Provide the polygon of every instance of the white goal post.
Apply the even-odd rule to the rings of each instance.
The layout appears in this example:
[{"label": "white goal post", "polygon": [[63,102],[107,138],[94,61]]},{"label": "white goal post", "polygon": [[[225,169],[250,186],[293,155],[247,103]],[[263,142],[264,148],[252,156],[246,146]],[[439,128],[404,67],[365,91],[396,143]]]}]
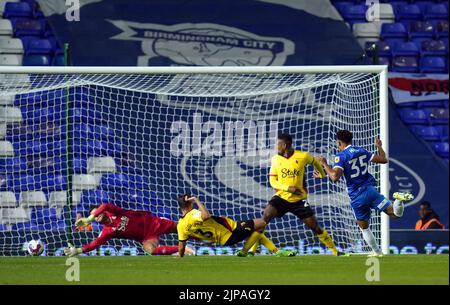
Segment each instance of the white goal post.
[{"label": "white goal post", "polygon": [[[104,190],[112,203],[120,202],[122,207],[134,209],[143,208],[175,220],[179,217],[173,200],[183,188],[204,198],[213,213],[239,220],[260,216],[264,202],[269,201],[266,173],[274,146],[271,137],[282,131],[291,132],[299,149],[312,148],[311,154],[326,154],[330,161],[335,152],[334,133],[338,128],[350,128],[355,134],[357,144],[373,151],[375,136],[380,135],[385,152],[389,155],[388,83],[387,66],[364,65],[360,66],[203,67],[0,67],[0,158],[0,221],[0,255],[23,255],[21,245],[30,238],[42,238],[57,256],[62,243],[70,239],[82,244],[87,239],[71,231],[67,221],[73,221],[77,209]],[[340,246],[358,252],[368,252],[353,217],[343,183],[335,185],[328,181],[313,181],[309,174],[306,179],[319,220]],[[275,219],[266,231],[276,244],[290,247],[302,239],[307,246],[319,246],[318,240],[295,219],[287,216],[282,219]],[[384,253],[389,254],[389,217],[383,213],[375,216],[374,231]],[[389,170],[387,165],[372,165],[370,169],[378,180],[380,193],[389,198]],[[36,209],[57,206],[57,216],[36,214]],[[186,138],[197,131],[209,146],[195,146],[196,140]],[[135,187],[142,200],[137,202],[125,198],[125,188],[128,193]],[[31,167],[49,157],[61,163],[47,167]],[[209,168],[220,181],[213,184],[207,176]],[[59,188],[56,182],[57,176],[69,178]],[[220,142],[208,140],[217,131],[220,135]],[[59,129],[58,135],[48,133],[56,124]],[[76,170],[77,161],[88,163]],[[87,232],[88,240],[98,234],[94,232]],[[111,246],[134,246],[117,242]],[[169,243],[177,240],[175,236],[164,241]],[[168,152],[166,147],[173,147],[177,152]],[[234,159],[226,153],[231,148]],[[95,140],[101,146],[96,151]],[[39,222],[39,216],[48,220]],[[116,180],[125,177],[127,182]],[[172,172],[164,173],[165,167]]]}]

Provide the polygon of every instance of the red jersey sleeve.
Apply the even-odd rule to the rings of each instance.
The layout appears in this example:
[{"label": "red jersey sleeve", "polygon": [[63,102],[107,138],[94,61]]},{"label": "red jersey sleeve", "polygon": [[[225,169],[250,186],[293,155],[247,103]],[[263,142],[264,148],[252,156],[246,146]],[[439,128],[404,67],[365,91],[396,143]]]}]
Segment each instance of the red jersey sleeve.
[{"label": "red jersey sleeve", "polygon": [[113,204],[109,203],[103,203],[105,204],[101,204],[96,210],[94,214],[95,218],[96,217],[101,214],[105,211],[112,212],[110,213],[116,214],[123,213],[125,210]]},{"label": "red jersey sleeve", "polygon": [[82,247],[83,251],[83,253],[89,252],[95,249],[104,244],[109,240],[112,238],[114,233],[108,230],[103,229],[98,237],[90,243]]}]

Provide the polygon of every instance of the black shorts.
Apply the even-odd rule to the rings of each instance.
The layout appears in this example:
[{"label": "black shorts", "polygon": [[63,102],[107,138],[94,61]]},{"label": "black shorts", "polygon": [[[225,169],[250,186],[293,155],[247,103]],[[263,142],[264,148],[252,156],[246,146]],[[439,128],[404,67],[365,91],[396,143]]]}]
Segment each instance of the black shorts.
[{"label": "black shorts", "polygon": [[291,203],[277,196],[273,196],[271,200],[269,201],[269,205],[273,206],[277,211],[277,218],[283,217],[287,213],[291,213],[295,215],[302,220],[309,217],[313,216],[314,212],[309,205],[306,200],[299,200],[301,201]]},{"label": "black shorts", "polygon": [[236,226],[235,230],[233,230],[232,234],[224,245],[225,246],[230,246],[238,243],[248,238],[253,233],[255,225],[254,220],[246,220],[248,221],[243,221],[237,222],[237,226]]}]

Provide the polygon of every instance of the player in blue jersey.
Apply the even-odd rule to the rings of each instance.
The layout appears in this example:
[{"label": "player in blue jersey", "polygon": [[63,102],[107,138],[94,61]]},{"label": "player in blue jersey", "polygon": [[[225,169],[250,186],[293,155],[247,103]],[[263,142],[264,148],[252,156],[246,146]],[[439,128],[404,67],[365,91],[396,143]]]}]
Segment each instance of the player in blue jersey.
[{"label": "player in blue jersey", "polygon": [[[369,153],[366,149],[352,145],[353,136],[351,132],[346,130],[339,130],[336,135],[338,148],[340,152],[336,155],[333,167],[328,164],[326,158],[322,156],[318,157],[326,172],[330,179],[335,183],[344,175],[352,208],[358,224],[362,232],[363,237],[367,244],[372,248],[373,252],[372,256],[382,256],[382,253],[377,243],[373,234],[369,228],[369,224],[371,213],[371,209],[382,211],[394,218],[400,218],[403,214],[404,208],[403,201],[414,199],[412,194],[399,192],[392,194],[395,200],[393,204],[386,198],[376,190],[376,182],[373,176],[368,172],[370,162],[385,164],[389,161],[383,148],[381,140],[377,138],[375,143],[377,150],[376,154]],[[314,173],[314,178],[319,178],[319,173]]]}]

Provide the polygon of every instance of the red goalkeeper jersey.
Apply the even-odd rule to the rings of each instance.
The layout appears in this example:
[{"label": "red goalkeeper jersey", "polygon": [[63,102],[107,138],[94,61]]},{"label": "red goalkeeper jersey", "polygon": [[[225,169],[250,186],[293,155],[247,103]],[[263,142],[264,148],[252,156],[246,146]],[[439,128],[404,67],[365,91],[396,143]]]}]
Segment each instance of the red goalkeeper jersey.
[{"label": "red goalkeeper jersey", "polygon": [[143,243],[148,240],[153,239],[159,239],[160,236],[172,232],[176,226],[176,223],[171,220],[164,219],[154,216],[151,212],[141,211],[127,210],[119,207],[113,204],[101,204],[96,210],[94,214],[95,217],[103,213],[110,219],[108,223],[103,224],[103,229],[98,237],[93,241],[83,247],[83,252],[89,252],[104,244],[109,240],[113,238],[128,239],[137,241]]}]

